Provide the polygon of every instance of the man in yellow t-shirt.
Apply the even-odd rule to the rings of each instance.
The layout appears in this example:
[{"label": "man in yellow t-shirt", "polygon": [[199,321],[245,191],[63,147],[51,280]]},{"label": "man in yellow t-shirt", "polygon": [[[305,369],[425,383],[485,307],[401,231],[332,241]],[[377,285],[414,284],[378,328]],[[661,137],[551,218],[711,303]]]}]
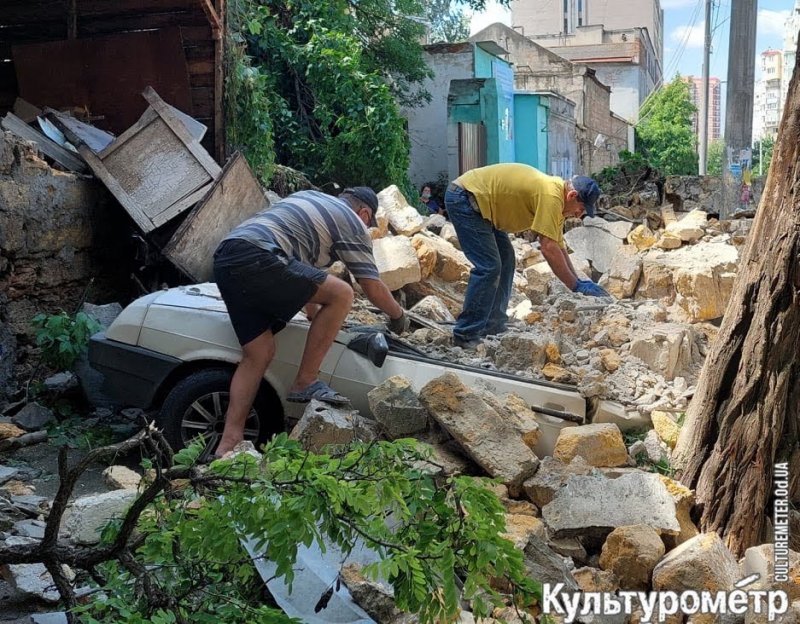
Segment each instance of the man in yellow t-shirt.
[{"label": "man in yellow t-shirt", "polygon": [[483,336],[502,332],[506,329],[508,305],[512,290],[515,267],[515,255],[508,234],[531,230],[538,235],[542,254],[557,277],[571,290],[594,296],[609,296],[604,290],[589,280],[579,280],[567,253],[563,235],[563,225],[566,217],[593,216],[600,189],[594,180],[585,176],[575,176],[569,180],[545,174],[528,165],[516,163],[503,163],[470,170],[450,184],[444,198],[449,217],[456,230],[462,250],[473,265],[466,292],[463,311],[458,318],[453,331],[454,345],[470,348],[478,345]]}]

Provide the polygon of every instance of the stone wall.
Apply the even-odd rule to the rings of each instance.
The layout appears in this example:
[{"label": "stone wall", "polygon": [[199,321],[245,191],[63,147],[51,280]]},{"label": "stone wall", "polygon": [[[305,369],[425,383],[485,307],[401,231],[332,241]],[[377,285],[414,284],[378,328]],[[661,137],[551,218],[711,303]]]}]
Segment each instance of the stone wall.
[{"label": "stone wall", "polygon": [[126,215],[95,178],[55,170],[39,157],[31,145],[17,140],[12,134],[0,132],[0,399],[5,394],[15,364],[25,363],[25,345],[31,343],[31,318],[38,313],[74,312],[91,280],[95,278],[87,294],[89,300],[98,303],[118,297],[127,284],[131,258],[130,227]]},{"label": "stone wall", "polygon": [[[739,191],[732,191],[730,197],[722,198],[722,176],[667,176],[664,187],[665,201],[672,204],[675,211],[686,212],[700,208],[711,214],[732,214],[740,207]],[[749,207],[754,210],[758,205],[764,186],[765,178],[754,178],[752,188],[752,201]],[[728,207],[728,213],[722,211],[723,200]]]}]

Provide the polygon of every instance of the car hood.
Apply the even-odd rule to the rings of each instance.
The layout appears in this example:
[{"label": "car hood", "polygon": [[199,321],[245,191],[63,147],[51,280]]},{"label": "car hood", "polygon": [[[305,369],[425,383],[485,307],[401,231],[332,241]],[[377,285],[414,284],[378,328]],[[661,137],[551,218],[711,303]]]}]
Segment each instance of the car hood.
[{"label": "car hood", "polygon": [[205,310],[214,312],[227,313],[224,302],[215,283],[204,283],[185,286],[181,286],[160,292],[149,304],[177,308],[190,308],[196,310]]}]

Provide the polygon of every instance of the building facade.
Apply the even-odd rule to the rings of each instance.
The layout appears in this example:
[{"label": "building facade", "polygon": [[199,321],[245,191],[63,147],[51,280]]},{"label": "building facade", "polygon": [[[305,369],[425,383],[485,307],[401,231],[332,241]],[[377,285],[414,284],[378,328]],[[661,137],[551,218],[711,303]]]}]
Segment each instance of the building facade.
[{"label": "building facade", "polygon": [[[709,84],[708,129],[708,141],[710,142],[722,138],[721,119],[721,81],[715,77],[709,77]],[[700,113],[702,109],[702,77],[688,76],[683,78],[684,82],[688,83],[691,100],[697,109],[693,117],[693,129],[698,139],[700,134],[699,119]]]},{"label": "building facade", "polygon": [[512,27],[525,36],[570,60],[587,64],[595,70],[599,79],[612,88],[612,110],[632,123],[637,122],[640,105],[651,92],[660,86],[663,79],[663,13],[659,0],[566,0],[511,0]]},{"label": "building facade", "polygon": [[783,88],[783,53],[779,50],[768,49],[760,54],[760,62],[761,78],[756,82],[754,96],[753,135],[754,141],[769,138],[776,138],[781,116]]},{"label": "building facade", "polygon": [[787,97],[789,84],[796,64],[796,52],[798,44],[798,35],[800,32],[800,0],[795,0],[794,6],[792,11],[785,23],[784,34],[783,61],[783,70],[781,88],[781,116],[783,107]]}]

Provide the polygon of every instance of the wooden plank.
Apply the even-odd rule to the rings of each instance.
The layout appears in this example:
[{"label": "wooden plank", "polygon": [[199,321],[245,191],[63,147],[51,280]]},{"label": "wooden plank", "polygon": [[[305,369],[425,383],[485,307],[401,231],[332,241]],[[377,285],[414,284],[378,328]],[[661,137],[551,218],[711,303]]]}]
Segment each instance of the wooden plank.
[{"label": "wooden plank", "polygon": [[115,177],[108,172],[103,163],[91,149],[84,145],[78,147],[79,152],[86,161],[94,173],[103,183],[119,202],[141,230],[146,233],[153,229],[152,223],[146,215],[142,213],[137,202],[135,202],[121,186]]},{"label": "wooden plank", "polygon": [[13,111],[15,115],[21,119],[24,123],[29,124],[36,120],[38,116],[42,116],[43,112],[40,108],[32,104],[21,98],[18,97],[15,99]]},{"label": "wooden plank", "polygon": [[64,133],[68,140],[77,147],[81,145],[86,145],[95,152],[99,152],[114,141],[114,136],[95,127],[84,123],[67,114],[62,113],[46,106],[45,111],[46,117]]},{"label": "wooden plank", "polygon": [[199,142],[194,139],[185,126],[175,114],[174,109],[165,103],[152,87],[148,87],[144,90],[143,95],[148,102],[197,160],[206,170],[210,175],[212,180],[217,178],[222,171],[219,166],[208,153],[208,152],[199,145]]},{"label": "wooden plank", "polygon": [[[217,162],[223,162],[226,151],[224,120],[224,81],[225,77],[224,48],[224,37],[219,36],[215,38],[214,57],[215,72],[214,79],[214,112],[214,134]],[[221,20],[220,29],[223,34],[226,30],[226,7],[225,0],[215,0],[217,12]],[[200,110],[195,113],[201,115]]]},{"label": "wooden plank", "polygon": [[190,75],[199,74],[214,74],[214,64],[213,60],[195,60],[187,63],[187,68]]},{"label": "wooden plank", "polygon": [[149,106],[136,123],[124,132],[111,143],[105,147],[102,151],[98,152],[98,156],[102,159],[106,158],[119,148],[123,146],[141,131],[154,121],[158,116],[156,112]]},{"label": "wooden plank", "polygon": [[202,87],[203,88],[192,89],[192,108],[198,116],[204,116],[211,117],[214,113],[214,91],[212,88]]},{"label": "wooden plank", "polygon": [[180,26],[181,35],[185,48],[207,42],[212,40],[212,33],[209,25],[202,26]]},{"label": "wooden plank", "polygon": [[7,113],[0,123],[2,127],[25,140],[33,142],[41,152],[56,162],[67,170],[81,173],[87,170],[86,163],[79,157],[38,131],[31,127],[13,113]]},{"label": "wooden plank", "polygon": [[198,282],[213,280],[213,253],[220,241],[236,226],[251,216],[269,206],[269,202],[243,156],[237,152],[226,164],[220,176],[204,200],[192,210],[162,251],[179,269]]},{"label": "wooden plank", "polygon": [[98,17],[79,18],[78,29],[79,37],[102,35],[127,31],[132,32],[151,29],[161,29],[173,27],[196,26],[202,26],[208,23],[202,10],[192,11],[187,10],[182,12],[143,14],[135,14],[111,17],[102,16]]},{"label": "wooden plank", "polygon": [[172,205],[161,213],[153,217],[152,221],[155,226],[159,227],[180,214],[204,198],[208,191],[212,188],[213,182],[212,182],[195,191]]},{"label": "wooden plank", "polygon": [[[214,87],[215,83],[215,73],[207,73],[205,74],[193,74],[189,76],[190,84],[190,88],[209,87]],[[194,114],[196,118],[201,117],[195,112]]]}]

